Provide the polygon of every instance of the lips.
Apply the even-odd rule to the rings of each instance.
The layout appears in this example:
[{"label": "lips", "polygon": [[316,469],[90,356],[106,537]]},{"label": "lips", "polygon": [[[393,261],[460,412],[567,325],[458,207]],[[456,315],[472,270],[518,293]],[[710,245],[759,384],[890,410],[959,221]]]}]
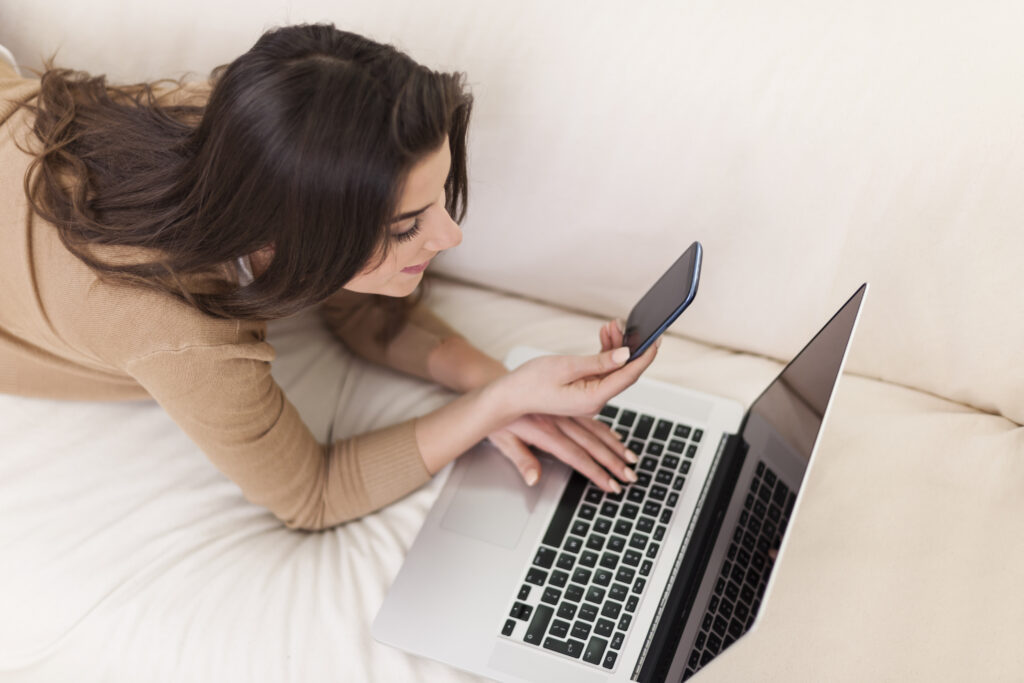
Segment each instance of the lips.
[{"label": "lips", "polygon": [[425,269],[430,262],[430,260],[416,266],[405,268],[402,272],[412,273],[416,273],[420,272]]}]

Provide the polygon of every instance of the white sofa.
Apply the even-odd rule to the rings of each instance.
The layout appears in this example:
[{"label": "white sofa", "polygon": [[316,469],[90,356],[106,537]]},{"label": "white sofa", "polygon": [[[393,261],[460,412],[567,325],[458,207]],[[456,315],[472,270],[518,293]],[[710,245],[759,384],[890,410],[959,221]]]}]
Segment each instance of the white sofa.
[{"label": "white sofa", "polygon": [[[497,359],[518,343],[569,353],[593,353],[603,321],[626,314],[634,301],[693,239],[705,244],[705,269],[697,301],[671,329],[648,376],[749,402],[862,280],[872,285],[852,351],[762,624],[697,675],[703,681],[1020,680],[1024,675],[1024,593],[1020,589],[1024,548],[1024,293],[1022,285],[1024,144],[1023,13],[1013,4],[866,0],[856,3],[670,2],[301,1],[138,3],[9,0],[0,6],[0,38],[27,68],[60,45],[58,62],[123,82],[191,74],[194,79],[243,52],[271,25],[323,20],[397,45],[431,67],[466,71],[477,100],[471,128],[470,205],[461,246],[432,265],[432,308]],[[373,642],[368,627],[441,481],[437,480],[377,514],[323,533],[292,532],[244,498],[153,403],[75,403],[0,396],[0,681],[456,681],[476,678]],[[356,360],[309,313],[271,324],[269,337],[280,353],[273,372],[317,434],[354,434],[435,409],[453,395],[438,387]]]}]

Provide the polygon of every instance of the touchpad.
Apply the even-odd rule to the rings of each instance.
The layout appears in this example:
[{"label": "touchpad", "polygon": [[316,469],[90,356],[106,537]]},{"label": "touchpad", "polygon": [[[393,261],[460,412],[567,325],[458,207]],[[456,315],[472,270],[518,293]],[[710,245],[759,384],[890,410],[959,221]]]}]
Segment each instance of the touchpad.
[{"label": "touchpad", "polygon": [[457,489],[441,521],[442,528],[508,549],[515,548],[525,525],[533,510],[540,491],[540,484],[528,488],[514,464],[488,442],[482,442],[461,457],[458,464],[463,470]]}]

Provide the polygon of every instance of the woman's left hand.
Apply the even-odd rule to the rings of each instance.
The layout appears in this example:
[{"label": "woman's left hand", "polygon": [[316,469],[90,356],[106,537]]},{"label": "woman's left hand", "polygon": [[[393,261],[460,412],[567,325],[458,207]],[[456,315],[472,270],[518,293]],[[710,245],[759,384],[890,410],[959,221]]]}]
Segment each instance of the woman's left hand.
[{"label": "woman's left hand", "polygon": [[628,464],[637,460],[608,426],[592,418],[534,414],[526,414],[487,436],[490,441],[515,464],[527,485],[532,486],[538,481],[541,471],[540,461],[528,448],[528,444],[551,454],[588,478],[604,491],[615,493],[621,491],[621,486],[609,473],[620,481],[633,482],[637,477]]},{"label": "woman's left hand", "polygon": [[[553,455],[586,476],[604,491],[617,493],[622,488],[609,474],[613,474],[618,480],[630,483],[636,481],[636,475],[628,465],[636,463],[637,458],[620,440],[618,434],[602,422],[586,417],[572,417],[538,414],[527,414],[489,435],[489,440],[514,463],[528,485],[533,486],[540,477],[540,462],[527,446],[529,444]],[[599,335],[603,351],[622,346],[622,322],[617,320],[604,324]]]}]

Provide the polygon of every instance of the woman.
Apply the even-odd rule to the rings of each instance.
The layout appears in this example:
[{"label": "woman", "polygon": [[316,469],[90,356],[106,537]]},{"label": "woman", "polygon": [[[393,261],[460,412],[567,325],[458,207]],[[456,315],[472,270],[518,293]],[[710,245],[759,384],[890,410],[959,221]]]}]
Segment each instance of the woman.
[{"label": "woman", "polygon": [[[6,247],[0,259],[0,391],[20,395],[95,400],[154,398],[251,501],[266,506],[290,528],[323,529],[378,509],[409,492],[484,437],[513,461],[531,486],[541,473],[528,444],[550,452],[610,492],[636,477],[626,464],[636,462],[611,431],[590,417],[635,380],[653,360],[656,350],[621,368],[621,333],[613,322],[601,329],[602,354],[586,357],[554,356],[535,359],[509,373],[422,306],[421,274],[433,255],[459,244],[467,193],[466,134],[472,102],[458,74],[433,73],[392,48],[327,25],[300,25],[267,31],[246,54],[214,71],[209,84],[107,86],[103,78],[47,66],[40,79],[0,79],[0,229]],[[463,392],[462,396],[430,414],[326,445],[318,443],[270,375],[274,349],[265,341],[266,321],[290,315],[317,304],[331,330],[355,354]]]}]

